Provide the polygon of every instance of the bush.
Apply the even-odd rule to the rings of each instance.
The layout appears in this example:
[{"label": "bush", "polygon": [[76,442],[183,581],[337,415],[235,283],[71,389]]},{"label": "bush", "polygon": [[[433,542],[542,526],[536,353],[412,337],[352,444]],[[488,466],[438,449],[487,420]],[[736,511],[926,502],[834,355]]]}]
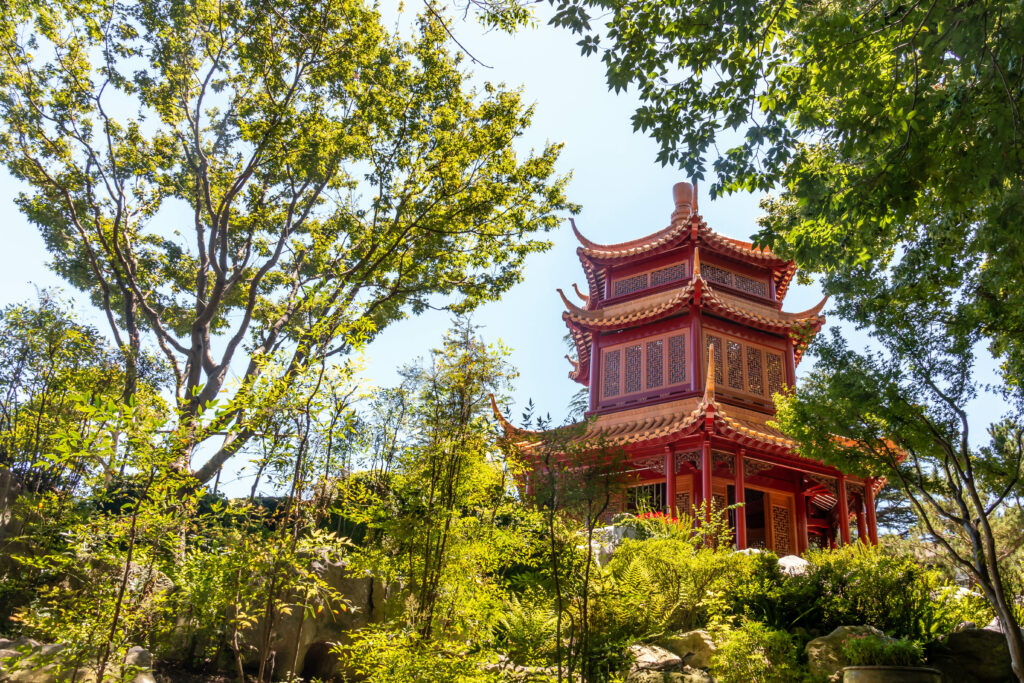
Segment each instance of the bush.
[{"label": "bush", "polygon": [[496,644],[505,651],[510,660],[517,664],[529,664],[546,660],[553,650],[556,628],[556,613],[542,596],[533,591],[528,591],[521,599],[512,594],[507,601],[504,614],[498,620],[494,632]]},{"label": "bush", "polygon": [[651,637],[668,631],[687,630],[720,621],[728,611],[724,597],[730,585],[740,579],[749,560],[748,556],[735,554],[730,551],[698,546],[692,542],[669,538],[642,541],[626,540],[608,564],[608,579],[603,586],[603,601],[614,600],[612,610],[623,627],[631,629],[637,637]]},{"label": "bush", "polygon": [[893,635],[924,641],[947,634],[961,621],[987,622],[991,617],[983,600],[959,596],[937,571],[919,566],[910,555],[885,554],[877,548],[857,543],[833,551],[813,551],[805,556],[811,564],[806,575],[787,577],[778,570],[773,557],[763,554],[757,557],[736,583],[729,585],[725,599],[733,614],[765,622],[775,628],[803,627],[820,632],[828,632],[843,624],[868,624]]},{"label": "bush", "polygon": [[771,628],[758,622],[747,621],[737,629],[722,631],[717,634],[718,648],[712,657],[710,671],[719,683],[790,683],[803,677],[797,659],[797,647],[792,637],[784,631]]},{"label": "bush", "polygon": [[843,653],[850,666],[918,666],[924,663],[923,649],[920,644],[906,639],[895,639],[870,635],[849,637],[843,644]]}]

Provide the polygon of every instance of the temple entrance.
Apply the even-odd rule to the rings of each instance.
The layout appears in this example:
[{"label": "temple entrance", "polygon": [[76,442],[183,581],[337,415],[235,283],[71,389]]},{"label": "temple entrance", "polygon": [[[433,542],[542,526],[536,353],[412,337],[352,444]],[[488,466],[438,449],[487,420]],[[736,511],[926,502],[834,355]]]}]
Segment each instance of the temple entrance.
[{"label": "temple entrance", "polygon": [[[744,488],[745,498],[745,504],[743,508],[730,510],[729,523],[734,532],[736,528],[736,513],[743,514],[746,522],[748,548],[768,549],[768,543],[766,494],[759,489]],[[730,506],[736,503],[735,486],[728,485],[728,500]]]}]

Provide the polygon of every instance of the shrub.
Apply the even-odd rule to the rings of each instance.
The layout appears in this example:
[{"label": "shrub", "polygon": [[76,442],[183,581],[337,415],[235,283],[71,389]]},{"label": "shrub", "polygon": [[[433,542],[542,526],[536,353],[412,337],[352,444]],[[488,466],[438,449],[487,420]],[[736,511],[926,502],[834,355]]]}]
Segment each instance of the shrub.
[{"label": "shrub", "polygon": [[773,629],[759,622],[746,621],[739,628],[718,632],[718,648],[712,657],[710,670],[715,679],[721,683],[789,683],[803,676],[797,660],[797,647],[792,637],[784,631]]},{"label": "shrub", "polygon": [[739,580],[729,586],[725,599],[733,614],[762,621],[775,628],[803,627],[826,633],[843,624],[867,624],[898,637],[926,640],[948,633],[961,621],[987,622],[991,618],[983,601],[958,595],[937,571],[919,566],[910,555],[885,553],[877,548],[857,543],[833,551],[813,551],[805,556],[812,563],[804,576],[787,577],[778,570],[773,557],[761,554],[749,565],[748,572],[739,575]]},{"label": "shrub", "polygon": [[539,594],[530,590],[521,599],[512,594],[506,602],[504,614],[498,620],[494,632],[495,640],[515,664],[528,664],[546,659],[552,652],[556,628],[556,613]]},{"label": "shrub", "polygon": [[749,558],[729,551],[703,547],[692,542],[669,538],[642,541],[626,540],[608,564],[608,580],[603,587],[605,600],[614,600],[613,611],[624,626],[630,628],[639,637],[656,635],[671,630],[690,629],[719,621],[728,612],[724,597],[730,585],[740,577]]},{"label": "shrub", "polygon": [[854,636],[846,639],[843,644],[843,653],[850,666],[869,666],[873,665],[888,666],[920,666],[924,661],[923,649],[919,643],[906,639],[895,639],[870,635]]}]

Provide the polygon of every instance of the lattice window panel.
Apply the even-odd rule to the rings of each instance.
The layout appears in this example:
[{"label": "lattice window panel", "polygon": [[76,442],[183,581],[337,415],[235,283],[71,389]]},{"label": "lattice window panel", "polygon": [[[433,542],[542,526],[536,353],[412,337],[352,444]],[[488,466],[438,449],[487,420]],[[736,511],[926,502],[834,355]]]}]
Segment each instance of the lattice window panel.
[{"label": "lattice window panel", "polygon": [[767,385],[768,393],[770,396],[780,391],[786,386],[783,366],[782,355],[770,352],[766,352]]},{"label": "lattice window panel", "polygon": [[746,350],[748,391],[759,396],[764,396],[763,373],[763,355],[762,350],[754,347],[747,347]]},{"label": "lattice window panel", "polygon": [[622,296],[648,288],[648,273],[643,273],[634,276],[617,280],[613,283],[613,296]]},{"label": "lattice window panel", "polygon": [[636,344],[625,347],[625,369],[623,383],[623,392],[628,394],[640,391],[641,387],[641,376],[642,372],[641,359],[641,344]]},{"label": "lattice window panel", "polygon": [[768,297],[768,284],[764,281],[738,274],[734,274],[734,287],[737,289],[747,293],[766,298]]},{"label": "lattice window panel", "polygon": [[603,384],[605,397],[613,397],[618,395],[620,391],[620,385],[619,380],[621,364],[621,350],[614,350],[604,352],[604,361]]},{"label": "lattice window panel", "polygon": [[656,287],[662,284],[684,279],[687,274],[687,268],[686,264],[679,264],[653,271],[650,275],[650,287]]},{"label": "lattice window panel", "polygon": [[671,385],[679,384],[685,382],[687,378],[686,335],[675,335],[668,338],[668,361],[669,383]]},{"label": "lattice window panel", "polygon": [[722,338],[711,334],[706,334],[706,345],[714,348],[715,364],[715,382],[718,384],[724,384],[723,355],[723,347]]},{"label": "lattice window panel", "polygon": [[632,512],[638,510],[659,511],[664,511],[666,500],[666,482],[657,483],[630,487],[627,491],[627,509]]},{"label": "lattice window panel", "polygon": [[658,339],[658,340],[647,342],[646,347],[646,389],[660,388],[664,383],[664,339]]},{"label": "lattice window panel", "polygon": [[743,364],[743,345],[737,342],[730,340],[726,340],[727,354],[726,364],[728,371],[728,386],[733,389],[744,390]]},{"label": "lattice window panel", "polygon": [[727,515],[726,509],[728,505],[726,495],[719,493],[713,493],[712,497],[713,505],[713,511],[722,516]]},{"label": "lattice window panel", "polygon": [[688,490],[681,492],[677,492],[675,498],[675,503],[678,516],[684,514],[688,515],[692,514],[690,498],[690,494]]},{"label": "lattice window panel", "polygon": [[706,280],[729,286],[733,286],[733,273],[723,268],[710,264],[701,264],[701,273]]},{"label": "lattice window panel", "polygon": [[775,553],[780,557],[788,555],[794,554],[792,542],[790,509],[786,506],[772,505],[772,528]]}]

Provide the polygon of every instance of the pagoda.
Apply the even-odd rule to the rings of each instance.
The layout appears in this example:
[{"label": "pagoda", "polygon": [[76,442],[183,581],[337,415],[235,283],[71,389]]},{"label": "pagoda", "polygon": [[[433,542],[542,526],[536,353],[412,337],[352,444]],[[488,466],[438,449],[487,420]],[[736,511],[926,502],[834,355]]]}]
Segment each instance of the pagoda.
[{"label": "pagoda", "polygon": [[[772,425],[774,394],[794,385],[796,367],[807,345],[824,324],[823,301],[810,310],[794,314],[782,310],[783,300],[796,269],[794,263],[756,246],[712,232],[698,214],[694,185],[680,182],[673,187],[675,206],[669,226],[648,236],[617,244],[600,245],[585,238],[572,224],[587,285],[585,293],[573,285],[578,304],[558,289],[567,310],[562,314],[577,348],[569,377],[589,388],[588,426],[582,438],[622,448],[628,483],[625,493],[610,505],[606,516],[646,508],[677,515],[710,500],[717,511],[742,502],[728,513],[737,548],[765,548],[782,556],[850,542],[850,522],[855,515],[859,538],[866,543],[878,543],[873,498],[881,482],[850,476],[827,464],[797,456],[793,442]],[[522,432],[499,416],[507,431]]]}]

